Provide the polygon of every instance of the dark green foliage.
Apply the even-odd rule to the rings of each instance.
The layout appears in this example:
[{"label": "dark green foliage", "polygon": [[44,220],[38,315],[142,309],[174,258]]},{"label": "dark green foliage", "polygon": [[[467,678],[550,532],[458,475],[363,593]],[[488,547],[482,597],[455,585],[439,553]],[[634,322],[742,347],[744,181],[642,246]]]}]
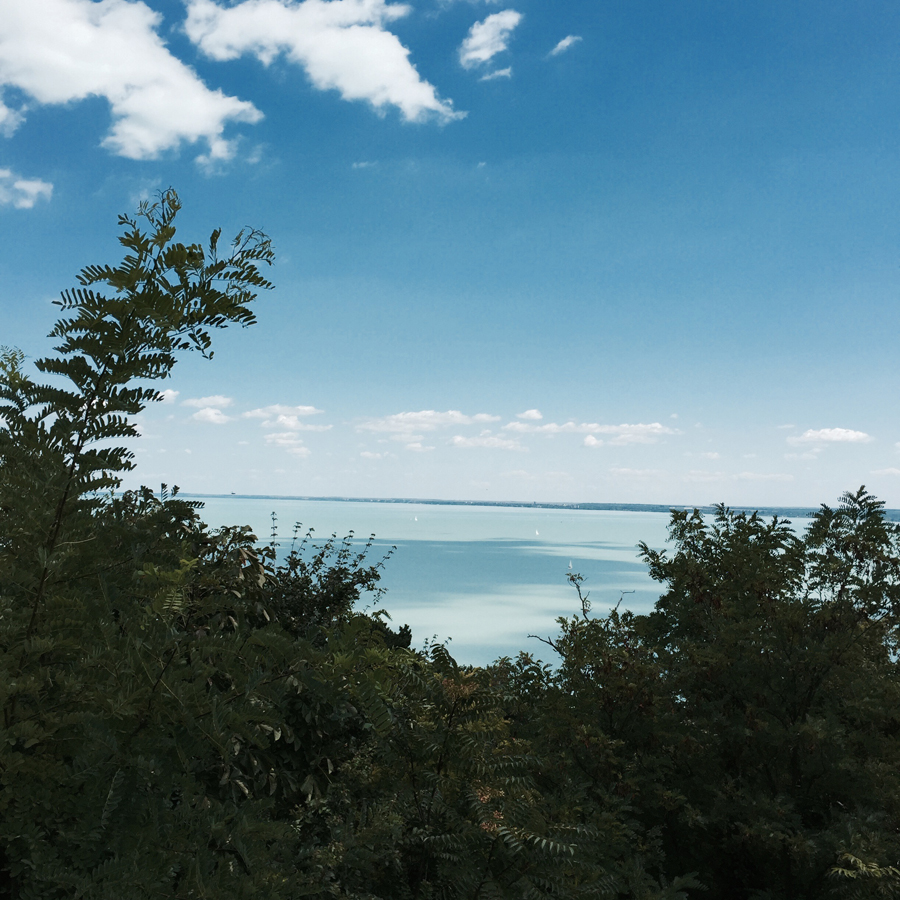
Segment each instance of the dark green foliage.
[{"label": "dark green foliage", "polygon": [[900,581],[900,529],[884,519],[883,504],[862,490],[844,496],[838,509],[822,508],[801,538],[784,522],[720,509],[711,523],[695,512],[672,512],[671,534],[676,547],[672,556],[642,547],[652,575],[667,587],[652,613],[643,617],[615,611],[606,617],[565,620],[554,646],[561,656],[559,671],[543,675],[542,690],[532,699],[543,714],[534,728],[558,745],[558,789],[568,795],[582,791],[591,816],[616,806],[642,847],[644,870],[664,880],[693,871],[711,898],[793,898],[894,896],[900,893],[900,684],[896,659]]}]

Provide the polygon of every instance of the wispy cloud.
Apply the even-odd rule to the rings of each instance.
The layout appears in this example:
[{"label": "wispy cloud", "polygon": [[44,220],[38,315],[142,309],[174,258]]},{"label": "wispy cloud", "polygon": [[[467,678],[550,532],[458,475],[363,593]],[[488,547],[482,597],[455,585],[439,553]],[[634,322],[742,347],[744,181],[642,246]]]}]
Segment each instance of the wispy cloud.
[{"label": "wispy cloud", "polygon": [[450,441],[451,446],[466,449],[478,448],[523,451],[528,450],[520,442],[514,439],[503,438],[495,435],[482,435],[474,437],[467,437],[456,435]]},{"label": "wispy cloud", "polygon": [[[105,98],[110,104],[114,124],[102,144],[115,154],[134,159],[150,159],[183,143],[204,140],[209,148],[204,160],[229,158],[233,145],[222,136],[228,122],[257,122],[263,115],[250,103],[206,87],[194,71],[171,54],[157,33],[162,18],[144,3],[125,0],[32,0],[26,2],[3,2],[0,17],[0,86],[14,86],[38,104],[64,104],[94,96]],[[19,111],[8,130],[24,117]],[[8,112],[1,117],[8,122]]]},{"label": "wispy cloud", "polygon": [[502,429],[518,433],[529,433],[551,435],[571,433],[591,435],[592,441],[585,440],[585,446],[599,446],[604,442],[592,437],[598,434],[611,435],[610,443],[618,444],[641,443],[653,443],[661,437],[678,433],[678,431],[660,423],[644,423],[613,425],[602,425],[598,423],[578,423],[571,421],[564,423],[549,423],[538,425],[520,421],[507,423]]},{"label": "wispy cloud", "polygon": [[[45,200],[49,201],[52,195],[53,185],[38,179],[26,179],[14,174],[10,169],[0,169],[0,206],[12,206],[18,209],[32,209],[38,200]],[[0,125],[2,125],[2,118],[0,118]]]},{"label": "wispy cloud", "polygon": [[357,426],[359,430],[404,435],[409,439],[420,432],[430,432],[445,427],[455,427],[468,425],[483,424],[499,421],[500,417],[482,413],[468,416],[457,410],[450,410],[443,412],[432,410],[424,410],[413,412],[403,412],[383,417],[364,420]]},{"label": "wispy cloud", "polygon": [[507,49],[511,33],[521,21],[522,15],[515,10],[510,9],[490,15],[482,21],[473,24],[459,49],[459,57],[463,68],[470,69],[487,64],[494,57]]},{"label": "wispy cloud", "polygon": [[275,432],[265,435],[266,442],[275,446],[279,447],[300,458],[305,458],[311,455],[311,451],[304,445],[302,441],[293,430],[286,432]]},{"label": "wispy cloud", "polygon": [[276,404],[260,408],[254,409],[241,414],[246,418],[256,418],[261,419],[261,426],[265,428],[287,429],[291,431],[316,431],[320,432],[330,430],[332,425],[318,425],[301,422],[299,418],[308,416],[321,414],[323,411],[313,406],[298,405],[294,406]]},{"label": "wispy cloud", "polygon": [[745,481],[774,482],[788,482],[793,480],[794,476],[790,474],[782,473],[761,473],[746,471],[733,475],[734,480]]},{"label": "wispy cloud", "polygon": [[481,76],[480,81],[489,81],[504,78],[512,78],[512,67],[507,67],[505,68],[493,71]]},{"label": "wispy cloud", "polygon": [[568,35],[557,43],[550,52],[549,56],[554,57],[563,53],[569,49],[575,44],[582,41],[582,37],[574,35]]},{"label": "wispy cloud", "polygon": [[864,432],[843,428],[826,428],[817,430],[809,429],[799,436],[792,436],[787,438],[788,443],[792,444],[813,443],[866,443],[874,440],[871,436]]},{"label": "wispy cloud", "polygon": [[233,401],[232,398],[221,395],[212,395],[199,398],[192,398],[182,401],[182,405],[190,407],[205,407],[226,408],[232,405]]},{"label": "wispy cloud", "polygon": [[705,470],[692,470],[681,477],[685,482],[700,483],[734,481],[751,482],[789,482],[794,479],[794,475],[783,473],[763,473],[748,471],[730,474],[720,471],[713,472]]},{"label": "wispy cloud", "polygon": [[871,474],[875,475],[884,476],[896,476],[900,475],[900,469],[893,467],[881,469],[871,471]]},{"label": "wispy cloud", "polygon": [[610,473],[619,477],[634,478],[650,478],[659,477],[665,474],[662,470],[652,469],[639,469],[623,467],[609,468]]},{"label": "wispy cloud", "polygon": [[337,90],[345,100],[364,100],[380,111],[393,106],[409,121],[420,121],[430,117],[445,122],[466,115],[453,109],[451,101],[439,99],[434,87],[421,78],[409,59],[409,50],[385,26],[411,12],[408,5],[375,0],[342,0],[338,2],[274,0],[249,0],[225,6],[209,0],[188,0],[186,31],[190,39],[210,58],[222,61],[235,59],[245,54],[254,55],[266,66],[280,55],[303,68],[314,86],[321,90]]},{"label": "wispy cloud", "polygon": [[702,483],[721,481],[727,477],[725,473],[719,472],[712,472],[701,470],[692,470],[681,477],[685,482]]}]

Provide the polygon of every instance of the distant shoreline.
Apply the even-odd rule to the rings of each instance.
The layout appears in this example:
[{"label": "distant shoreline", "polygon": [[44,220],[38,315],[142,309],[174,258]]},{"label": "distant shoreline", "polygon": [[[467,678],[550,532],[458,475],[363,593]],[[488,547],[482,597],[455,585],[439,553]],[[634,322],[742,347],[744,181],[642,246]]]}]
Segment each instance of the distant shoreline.
[{"label": "distant shoreline", "polygon": [[[716,512],[712,505],[605,503],[547,502],[468,500],[452,500],[409,498],[376,498],[333,496],[319,496],[219,494],[182,493],[178,496],[194,499],[277,500],[313,502],[354,502],[358,503],[485,507],[500,508],[523,508],[571,510],[669,513],[673,510],[698,509],[701,513],[710,514]],[[774,507],[731,506],[732,510],[742,512],[756,512],[765,516],[777,516],[783,518],[806,518],[817,512],[820,507]],[[900,509],[885,509],[886,517],[891,521],[900,522]]]}]

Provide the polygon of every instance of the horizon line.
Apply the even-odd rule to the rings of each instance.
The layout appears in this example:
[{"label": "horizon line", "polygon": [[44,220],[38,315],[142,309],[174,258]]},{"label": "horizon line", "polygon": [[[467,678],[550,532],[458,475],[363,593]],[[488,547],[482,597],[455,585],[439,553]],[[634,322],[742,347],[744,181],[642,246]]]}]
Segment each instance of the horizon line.
[{"label": "horizon line", "polygon": [[[209,499],[286,500],[313,502],[344,502],[421,505],[474,506],[510,508],[565,509],[592,511],[622,511],[668,513],[674,510],[696,510],[702,513],[714,513],[717,507],[712,504],[657,504],[618,502],[536,501],[512,500],[450,500],[434,498],[376,497],[358,497],[335,495],[324,496],[218,493],[209,494],[179,491],[179,496],[187,498]],[[738,512],[753,512],[783,516],[809,516],[819,511],[822,506],[726,505],[726,509]],[[884,508],[885,515],[892,521],[900,521],[900,509]]]}]

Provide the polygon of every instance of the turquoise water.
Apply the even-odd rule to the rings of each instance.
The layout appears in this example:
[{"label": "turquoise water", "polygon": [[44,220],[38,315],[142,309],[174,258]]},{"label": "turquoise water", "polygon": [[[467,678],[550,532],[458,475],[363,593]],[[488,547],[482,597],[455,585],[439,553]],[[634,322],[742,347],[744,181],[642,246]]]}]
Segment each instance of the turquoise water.
[{"label": "turquoise water", "polygon": [[271,514],[275,511],[279,538],[288,544],[295,522],[314,529],[317,538],[354,531],[357,539],[377,535],[370,559],[377,562],[393,544],[397,548],[385,567],[381,584],[387,590],[379,605],[390,613],[394,626],[409,624],[415,646],[427,639],[448,640],[451,653],[460,663],[481,664],[524,650],[553,663],[552,650],[529,635],[552,636],[557,631],[556,618],[579,612],[578,597],[566,578],[569,570],[583,574],[594,612],[603,613],[618,602],[637,612],[649,611],[659,594],[659,586],[650,580],[636,546],[642,539],[654,548],[664,547],[669,516],[665,513],[504,507],[450,506],[427,504],[354,502],[282,499],[204,498],[203,519],[212,526],[249,525],[264,540],[271,534]]}]

